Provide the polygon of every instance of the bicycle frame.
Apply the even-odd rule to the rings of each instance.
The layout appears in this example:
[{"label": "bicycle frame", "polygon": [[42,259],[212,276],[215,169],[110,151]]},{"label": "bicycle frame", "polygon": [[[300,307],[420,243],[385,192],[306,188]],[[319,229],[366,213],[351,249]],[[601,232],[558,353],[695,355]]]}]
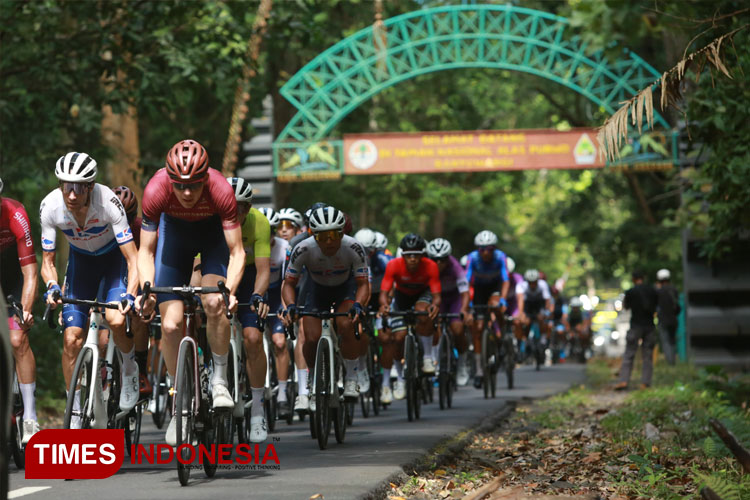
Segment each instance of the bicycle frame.
[{"label": "bicycle frame", "polygon": [[[80,409],[83,416],[91,417],[93,423],[92,428],[103,429],[107,427],[106,403],[109,397],[110,385],[104,390],[102,385],[100,365],[99,334],[100,328],[103,324],[103,315],[97,309],[92,309],[89,319],[89,326],[85,342],[78,354],[78,358],[84,355],[86,350],[90,350],[92,354],[92,365],[93,374],[89,374],[94,381],[89,390],[89,396],[87,400],[87,408]],[[114,341],[113,336],[110,331],[104,361],[106,367],[112,366],[114,359]],[[125,417],[130,411],[119,411],[116,416],[118,420]]]},{"label": "bicycle frame", "polygon": [[234,367],[233,374],[234,388],[233,399],[235,404],[233,412],[233,417],[238,418],[242,418],[245,410],[251,403],[249,400],[246,404],[243,400],[243,395],[240,386],[239,373],[242,368],[241,366],[244,362],[242,354],[244,348],[242,327],[235,316],[231,322],[230,346],[231,346],[234,358]]},{"label": "bicycle frame", "polygon": [[[338,338],[331,325],[331,319],[321,319],[321,339],[325,338],[329,340],[328,345],[330,363],[329,366],[329,379],[331,382],[329,389],[329,397],[333,402],[333,407],[338,407],[339,402],[337,397],[333,397],[336,393],[336,386],[338,382],[335,378],[335,355]],[[318,383],[315,369],[313,371],[313,379],[311,389],[312,394],[316,394],[317,384]],[[321,343],[319,339],[316,350],[316,360],[318,352],[321,348]]]}]

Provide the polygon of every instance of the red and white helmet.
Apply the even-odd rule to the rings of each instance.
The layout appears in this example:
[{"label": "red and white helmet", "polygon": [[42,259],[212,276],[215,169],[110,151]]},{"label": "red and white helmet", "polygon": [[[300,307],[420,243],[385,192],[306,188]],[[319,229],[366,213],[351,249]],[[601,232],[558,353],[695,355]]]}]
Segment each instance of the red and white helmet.
[{"label": "red and white helmet", "polygon": [[179,142],[172,147],[167,154],[166,161],[166,169],[169,176],[172,181],[178,183],[192,183],[199,182],[205,178],[208,174],[209,162],[208,155],[205,149],[201,144],[193,140],[187,139]]}]

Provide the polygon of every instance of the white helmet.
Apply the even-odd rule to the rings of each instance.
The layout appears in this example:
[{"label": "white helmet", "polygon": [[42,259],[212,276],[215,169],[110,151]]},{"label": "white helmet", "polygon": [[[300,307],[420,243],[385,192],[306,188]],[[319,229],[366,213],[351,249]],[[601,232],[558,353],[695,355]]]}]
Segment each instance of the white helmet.
[{"label": "white helmet", "polygon": [[376,247],[377,240],[375,232],[368,228],[363,228],[358,231],[354,234],[354,238],[366,249],[375,249]]},{"label": "white helmet", "polygon": [[670,280],[671,276],[670,270],[666,269],[660,269],[657,273],[657,280],[659,281],[663,281]]},{"label": "white helmet", "polygon": [[55,174],[60,181],[73,182],[92,182],[96,176],[97,172],[97,162],[91,157],[85,153],[72,152],[60,157],[56,163]]},{"label": "white helmet", "polygon": [[305,224],[301,213],[296,210],[292,208],[282,208],[278,213],[280,221],[288,220],[294,223],[297,227],[301,227]]},{"label": "white helmet", "polygon": [[582,307],[582,303],[581,299],[577,296],[575,296],[570,299],[570,304],[569,302],[570,307],[578,307],[578,308]]},{"label": "white helmet", "polygon": [[253,196],[253,191],[251,183],[241,178],[235,177],[226,178],[234,190],[235,196],[237,202],[244,202],[251,203]]},{"label": "white helmet", "polygon": [[399,246],[396,251],[396,257],[398,258],[403,256],[403,251]]},{"label": "white helmet", "polygon": [[376,239],[375,248],[380,251],[384,251],[387,247],[388,243],[388,239],[387,238],[383,233],[376,231],[375,232]]},{"label": "white helmet", "polygon": [[276,227],[280,223],[280,219],[279,215],[276,211],[271,208],[267,207],[259,208],[259,210],[262,214],[266,216],[272,228]]},{"label": "white helmet", "polygon": [[507,271],[512,274],[515,269],[515,262],[512,258],[508,257],[506,257],[506,259]]},{"label": "white helmet", "polygon": [[493,246],[497,245],[498,241],[496,234],[488,230],[483,230],[477,234],[474,240],[475,246]]},{"label": "white helmet", "polygon": [[452,254],[452,248],[450,243],[448,240],[441,238],[436,238],[429,242],[426,249],[428,257],[432,259],[438,259],[442,258],[447,257]]},{"label": "white helmet", "polygon": [[524,278],[527,282],[536,281],[539,279],[539,271],[535,269],[528,269],[524,274]]},{"label": "white helmet", "polygon": [[0,194],[2,194],[3,188],[3,182],[1,178],[0,180]]},{"label": "white helmet", "polygon": [[466,268],[469,258],[468,254],[464,255],[463,255],[460,260],[460,263],[462,267]]},{"label": "white helmet", "polygon": [[333,207],[329,206],[324,208],[318,208],[312,212],[309,218],[309,228],[315,233],[330,230],[342,230],[345,224],[345,216],[341,211]]}]

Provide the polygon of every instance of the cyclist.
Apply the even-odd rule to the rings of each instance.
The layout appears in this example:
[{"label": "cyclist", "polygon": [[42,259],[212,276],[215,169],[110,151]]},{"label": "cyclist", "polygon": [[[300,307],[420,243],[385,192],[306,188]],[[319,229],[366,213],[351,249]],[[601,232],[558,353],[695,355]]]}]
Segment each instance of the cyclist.
[{"label": "cyclist", "polygon": [[456,348],[459,352],[457,371],[457,385],[464,385],[468,382],[469,374],[466,358],[468,346],[464,332],[464,324],[469,325],[474,321],[469,312],[469,286],[463,269],[460,264],[452,255],[452,247],[448,240],[441,238],[436,238],[427,245],[427,256],[437,263],[440,274],[441,286],[441,300],[440,313],[462,313],[464,319],[457,318],[450,321],[449,328],[453,335]]},{"label": "cyclist", "polygon": [[[329,206],[313,210],[309,217],[309,227],[315,237],[306,239],[294,248],[281,290],[283,300],[286,305],[285,318],[287,324],[295,320],[298,314],[296,286],[303,268],[308,269],[308,283],[310,290],[303,305],[306,310],[328,311],[333,307],[339,312],[348,312],[350,317],[337,317],[335,323],[336,330],[341,339],[341,350],[346,371],[344,386],[344,397],[358,397],[358,358],[361,354],[363,339],[358,342],[354,335],[355,322],[359,321],[369,298],[370,288],[368,279],[369,271],[364,249],[354,238],[343,234],[345,216],[340,210]],[[304,316],[303,321],[305,333],[303,352],[308,366],[314,367],[317,344],[322,332],[321,319]]]},{"label": "cyclist", "polygon": [[[282,271],[286,257],[288,242],[284,239],[276,236],[276,232],[281,223],[279,214],[271,208],[260,208],[260,212],[264,214],[269,221],[271,237],[270,242],[270,275],[267,296],[267,301],[270,311],[275,312],[282,310],[281,293]],[[281,403],[280,414],[283,418],[291,409],[284,403],[288,403],[286,391],[289,377],[289,354],[287,347],[284,325],[279,317],[274,317],[270,321],[271,338],[274,348],[279,387],[277,401]]]},{"label": "cyclist", "polygon": [[278,211],[279,220],[279,224],[276,232],[278,236],[288,242],[295,236],[301,232],[304,221],[302,215],[296,210],[292,208],[284,208]]},{"label": "cyclist", "polygon": [[510,257],[506,257],[506,263],[510,281],[510,284],[507,297],[507,314],[513,317],[513,327],[515,336],[519,340],[523,338],[520,316],[523,310],[522,297],[519,297],[516,293],[517,286],[524,281],[523,277],[520,273],[515,273],[515,261]]},{"label": "cyclist", "polygon": [[575,296],[570,299],[569,305],[570,307],[567,317],[568,328],[571,335],[571,340],[578,343],[583,353],[589,347],[590,339],[591,315],[589,311],[582,310],[582,302],[579,297]]},{"label": "cyclist", "polygon": [[[137,277],[137,251],[122,203],[110,188],[94,182],[97,172],[97,162],[86,153],[70,152],[58,158],[55,171],[60,186],[43,199],[40,209],[43,257],[41,275],[46,284],[45,300],[54,308],[61,302],[54,299],[53,292],[62,293],[58,281],[58,272],[55,265],[57,229],[62,231],[70,245],[64,297],[95,300],[100,290],[106,302],[128,300],[125,307],[120,304],[118,310],[106,309],[105,316],[116,345],[123,355],[119,405],[122,410],[132,410],[139,398],[139,370],[135,359],[133,339],[126,338],[125,316],[133,305],[138,286]],[[74,365],[84,340],[84,329],[88,323],[89,307],[65,303],[63,310],[64,342],[62,355],[63,375],[68,388]],[[79,418],[74,418],[72,426],[80,425]]]},{"label": "cyclist", "polygon": [[[131,328],[135,345],[135,357],[139,370],[139,391],[142,397],[147,397],[152,393],[152,388],[148,378],[148,365],[149,333],[148,324],[135,314],[131,319]],[[127,219],[133,235],[133,240],[137,249],[140,244],[140,234],[142,222],[142,218],[137,216],[138,210],[138,205],[137,198],[131,189],[126,186],[117,186],[113,190],[120,200],[125,210]]]},{"label": "cyclist", "polygon": [[237,290],[237,302],[253,305],[242,305],[238,307],[238,318],[243,330],[243,341],[247,357],[246,362],[252,396],[250,427],[250,442],[259,443],[267,440],[267,424],[264,411],[264,398],[266,374],[268,360],[263,345],[263,334],[259,320],[259,316],[264,319],[269,309],[264,299],[270,280],[270,244],[271,232],[269,219],[260,211],[252,207],[253,186],[242,178],[233,177],[227,179],[235,194],[238,218],[241,224],[242,242],[245,252],[245,264],[244,273]]},{"label": "cyclist", "polygon": [[[423,364],[423,371],[428,374],[435,373],[435,365],[432,356],[432,349],[434,329],[432,323],[440,310],[441,298],[441,286],[438,265],[425,256],[426,242],[419,234],[409,233],[403,237],[399,245],[403,255],[388,262],[382,283],[379,299],[379,314],[386,317],[391,310],[407,310],[413,308],[417,311],[427,311],[430,315],[418,317],[415,330],[421,341],[424,353]],[[391,402],[393,398],[402,400],[405,396],[405,383],[403,379],[403,366],[400,361],[395,364],[398,374],[396,384],[391,395],[389,374],[395,360],[402,360],[407,326],[403,317],[397,317],[379,335],[382,348],[381,365],[385,373],[380,400],[385,403]]]},{"label": "cyclist", "polygon": [[542,334],[546,316],[550,315],[552,311],[552,301],[551,296],[547,282],[539,278],[539,271],[535,269],[528,269],[524,274],[525,281],[516,286],[516,292],[523,304],[523,313],[521,320],[526,333],[525,337],[528,338],[527,333],[532,321],[537,320]]},{"label": "cyclist", "polygon": [[[500,314],[507,308],[507,297],[510,283],[507,269],[505,253],[497,248],[498,239],[495,233],[485,229],[475,236],[474,243],[477,249],[469,254],[466,275],[468,282],[474,287],[473,304],[491,307],[491,312],[501,318]],[[476,368],[474,383],[475,388],[481,388],[483,373],[481,362],[481,334],[484,327],[484,319],[478,319],[473,324],[472,332],[473,336],[475,364]],[[499,335],[499,321],[493,323],[494,331]]]},{"label": "cyclist", "polygon": [[3,183],[0,178],[0,283],[4,296],[11,294],[20,301],[23,309],[20,322],[8,312],[8,324],[18,380],[24,407],[22,444],[26,445],[31,438],[39,429],[35,407],[35,395],[36,361],[29,342],[28,332],[34,322],[32,309],[37,288],[37,262],[32,239],[29,220],[23,204],[10,198],[2,197]]},{"label": "cyclist", "polygon": [[566,331],[569,331],[568,320],[569,307],[567,298],[562,294],[562,290],[564,283],[562,279],[558,279],[550,289],[553,304],[553,308],[549,323],[552,337],[552,344],[563,345],[566,339]]},{"label": "cyclist", "polygon": [[[138,267],[141,287],[148,281],[157,286],[182,286],[189,282],[193,270],[194,256],[201,254],[201,286],[216,286],[219,281],[225,281],[229,292],[229,310],[235,310],[237,303],[236,292],[244,272],[245,260],[237,203],[231,186],[219,171],[209,167],[209,159],[204,147],[194,140],[183,140],[174,145],[167,154],[165,168],[160,169],[147,184],[142,201],[143,220],[138,258]],[[225,306],[220,294],[203,294],[201,301],[207,317],[207,337],[212,353],[214,368],[211,380],[213,408],[234,408],[234,401],[227,387],[227,370],[230,330],[229,322],[225,316]],[[168,373],[174,377],[176,367],[178,346],[182,335],[184,303],[178,295],[160,294],[158,299],[152,294],[146,299],[142,314],[150,317],[158,301],[162,322],[162,348]],[[176,442],[176,422],[173,417],[166,432],[166,442],[173,446]]]}]

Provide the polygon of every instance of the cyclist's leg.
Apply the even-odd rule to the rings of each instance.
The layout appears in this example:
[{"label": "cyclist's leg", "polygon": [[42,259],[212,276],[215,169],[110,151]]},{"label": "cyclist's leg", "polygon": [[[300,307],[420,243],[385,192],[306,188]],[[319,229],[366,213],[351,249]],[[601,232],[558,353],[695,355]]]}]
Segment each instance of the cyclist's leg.
[{"label": "cyclist's leg", "polygon": [[[421,343],[423,352],[423,371],[430,374],[435,372],[435,364],[432,347],[434,342],[435,330],[432,320],[426,316],[418,316],[415,330]],[[423,312],[427,310],[431,302],[431,296],[429,292],[419,296],[414,306],[415,311]]]}]

